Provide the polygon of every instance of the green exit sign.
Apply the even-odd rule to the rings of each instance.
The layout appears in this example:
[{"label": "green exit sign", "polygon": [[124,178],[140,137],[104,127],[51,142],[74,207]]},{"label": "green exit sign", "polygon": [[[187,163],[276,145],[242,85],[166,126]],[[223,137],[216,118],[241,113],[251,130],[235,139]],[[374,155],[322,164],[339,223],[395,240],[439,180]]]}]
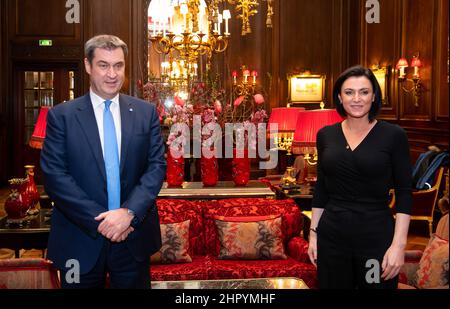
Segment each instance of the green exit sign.
[{"label": "green exit sign", "polygon": [[52,40],[39,40],[39,46],[52,46]]}]

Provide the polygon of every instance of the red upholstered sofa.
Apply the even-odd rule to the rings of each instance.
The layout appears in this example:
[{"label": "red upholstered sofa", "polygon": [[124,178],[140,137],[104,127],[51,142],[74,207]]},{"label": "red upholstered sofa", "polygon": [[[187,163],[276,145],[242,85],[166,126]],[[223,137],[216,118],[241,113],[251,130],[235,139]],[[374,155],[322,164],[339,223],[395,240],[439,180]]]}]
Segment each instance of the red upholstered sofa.
[{"label": "red upholstered sofa", "polygon": [[[194,201],[175,199],[162,199],[157,201],[161,224],[168,224],[190,220],[189,231],[189,254],[192,258],[192,262],[186,263],[160,264],[151,264],[151,279],[157,281],[221,279],[243,278],[284,277],[297,277],[303,279],[310,288],[317,287],[317,280],[316,269],[309,261],[307,253],[307,243],[300,235],[303,223],[302,217],[297,205],[293,200],[276,200],[260,198],[236,198],[230,199],[199,201]],[[217,259],[220,248],[215,220],[216,216],[237,217],[268,216],[267,215],[281,216],[281,227],[285,253],[288,259],[264,260],[243,260]]]}]

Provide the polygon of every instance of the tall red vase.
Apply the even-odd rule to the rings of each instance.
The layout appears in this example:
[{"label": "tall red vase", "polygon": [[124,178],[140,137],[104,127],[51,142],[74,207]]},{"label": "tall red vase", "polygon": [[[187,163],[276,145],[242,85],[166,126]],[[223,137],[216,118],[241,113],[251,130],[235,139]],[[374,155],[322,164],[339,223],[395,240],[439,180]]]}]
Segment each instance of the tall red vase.
[{"label": "tall red vase", "polygon": [[242,154],[238,158],[238,152],[236,148],[233,149],[232,170],[232,177],[234,182],[236,186],[245,186],[248,184],[250,176],[250,160],[248,156],[248,149],[244,149]]},{"label": "tall red vase", "polygon": [[25,218],[27,214],[28,208],[29,210],[31,204],[31,200],[29,196],[23,193],[25,188],[28,183],[27,179],[18,178],[14,178],[9,180],[10,188],[10,193],[5,203],[4,207],[8,217],[8,221],[15,220],[19,220]]},{"label": "tall red vase", "polygon": [[218,161],[214,154],[210,157],[204,156],[204,152],[202,150],[202,155],[200,160],[201,166],[201,174],[202,182],[205,187],[211,187],[216,185],[218,181]]},{"label": "tall red vase", "polygon": [[182,154],[175,154],[175,152],[173,156],[170,150],[167,153],[167,163],[166,180],[169,187],[181,187],[183,183],[184,179],[184,174],[185,162],[184,158]]},{"label": "tall red vase", "polygon": [[34,180],[34,166],[32,165],[25,165],[26,177],[28,181],[24,188],[23,193],[29,197],[31,201],[30,208],[29,212],[34,213],[38,212],[36,206],[39,201],[40,197],[40,195],[37,189],[37,187]]}]

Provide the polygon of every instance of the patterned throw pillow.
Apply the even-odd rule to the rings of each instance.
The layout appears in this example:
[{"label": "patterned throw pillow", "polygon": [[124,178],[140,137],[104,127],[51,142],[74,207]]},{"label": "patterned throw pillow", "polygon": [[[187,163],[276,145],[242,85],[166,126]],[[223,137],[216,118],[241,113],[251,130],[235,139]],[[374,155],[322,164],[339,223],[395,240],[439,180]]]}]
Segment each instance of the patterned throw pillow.
[{"label": "patterned throw pillow", "polygon": [[218,259],[285,259],[287,258],[284,252],[282,232],[281,225],[282,221],[280,216],[256,216],[254,217],[216,217],[215,221],[218,231],[218,235],[220,243],[220,250]]},{"label": "patterned throw pillow", "polygon": [[189,231],[190,219],[182,222],[166,224],[161,224],[160,226],[161,230],[162,246],[158,252],[151,256],[151,264],[156,264],[160,263],[164,264],[179,263],[188,263],[193,261],[188,253],[189,247]]},{"label": "patterned throw pillow", "polygon": [[416,288],[434,288],[447,285],[449,284],[449,241],[442,239],[435,235],[433,235],[430,240],[425,250],[419,263],[419,268],[416,274]]}]

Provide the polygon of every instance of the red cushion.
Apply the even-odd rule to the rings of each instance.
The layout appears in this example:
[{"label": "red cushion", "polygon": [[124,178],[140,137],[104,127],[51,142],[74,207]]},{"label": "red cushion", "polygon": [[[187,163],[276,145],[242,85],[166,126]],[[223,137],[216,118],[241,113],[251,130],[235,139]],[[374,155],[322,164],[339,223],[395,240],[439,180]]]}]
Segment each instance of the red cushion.
[{"label": "red cushion", "polygon": [[299,208],[294,201],[290,199],[284,200],[275,200],[263,198],[235,198],[233,199],[225,199],[214,201],[209,201],[208,206],[203,208],[204,214],[204,224],[205,248],[208,253],[214,255],[218,254],[220,247],[217,235],[217,228],[215,222],[216,216],[235,217],[261,216],[274,215],[281,215],[282,219],[282,228],[284,240],[284,245],[287,246],[287,242],[294,236],[300,235],[302,224],[302,220]]},{"label": "red cushion", "polygon": [[202,212],[202,206],[196,202],[178,199],[157,199],[157,206],[161,224],[181,222],[186,220],[190,220],[189,231],[189,253],[191,256],[196,255],[204,255],[204,244]]},{"label": "red cushion", "polygon": [[289,241],[288,246],[287,254],[291,257],[297,261],[307,263],[311,263],[308,254],[308,242],[304,239],[300,237],[294,237]]},{"label": "red cushion", "polygon": [[316,269],[312,264],[300,263],[289,257],[285,260],[220,260],[212,257],[210,263],[209,279],[224,279],[237,278],[235,279],[256,278],[283,277],[296,277],[302,279],[307,284],[309,288],[313,288],[317,287],[317,278]]},{"label": "red cushion", "polygon": [[167,264],[151,265],[150,270],[151,281],[169,281],[192,280],[204,280],[208,279],[208,273],[207,266],[209,263],[209,258],[206,256],[196,256],[192,258],[192,263],[174,264]]}]

